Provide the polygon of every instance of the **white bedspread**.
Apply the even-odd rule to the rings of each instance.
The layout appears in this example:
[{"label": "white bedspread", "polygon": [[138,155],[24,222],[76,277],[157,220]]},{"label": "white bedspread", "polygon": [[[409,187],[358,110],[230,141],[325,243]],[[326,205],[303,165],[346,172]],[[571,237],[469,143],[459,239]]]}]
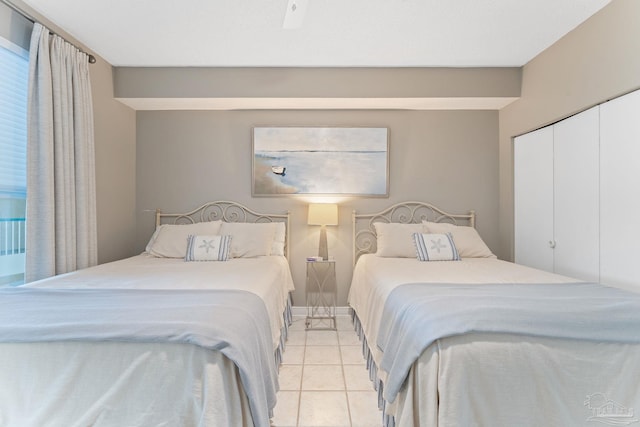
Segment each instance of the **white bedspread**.
[{"label": "white bedspread", "polygon": [[579,283],[525,284],[477,284],[471,285],[418,283],[399,286],[388,296],[383,315],[385,322],[381,324],[380,333],[376,340],[377,347],[384,352],[379,369],[389,373],[383,394],[387,401],[393,402],[413,364],[429,345],[444,338],[476,333],[510,334],[524,337],[544,337],[575,341],[589,341],[593,343],[625,343],[640,344],[640,295],[594,283]]},{"label": "white bedspread", "polygon": [[99,342],[174,343],[191,344],[224,354],[237,366],[256,427],[269,427],[270,410],[275,407],[278,384],[277,368],[274,363],[269,322],[263,301],[253,293],[237,290],[80,289],[23,288],[0,288],[0,343],[60,342]]},{"label": "white bedspread", "polygon": [[192,345],[178,344],[104,342],[100,343],[56,342],[52,343],[0,343],[0,425],[14,427],[103,427],[124,426],[147,427],[225,427],[232,426],[253,427],[249,405],[235,365],[221,353]]},{"label": "white bedspread", "polygon": [[[3,343],[0,347],[0,426],[41,427],[82,427],[86,426],[105,427],[129,425],[139,427],[172,427],[176,426],[203,427],[252,426],[253,422],[247,399],[241,384],[237,367],[221,353],[192,345],[173,343],[71,342],[37,343]],[[30,287],[63,288],[204,289],[237,289],[252,292],[264,301],[270,319],[274,352],[278,346],[289,291],[294,290],[287,259],[278,256],[231,260],[226,262],[188,262],[178,259],[162,259],[143,254],[131,258],[86,269],[26,285]]]},{"label": "white bedspread", "polygon": [[295,290],[287,259],[281,256],[269,256],[253,258],[238,258],[223,262],[186,262],[182,259],[158,258],[144,253],[137,256],[58,276],[25,285],[25,287],[54,288],[122,288],[145,289],[237,289],[254,293],[264,301],[270,318],[274,350],[279,346],[280,330],[284,325],[283,314],[289,292]]},{"label": "white bedspread", "polygon": [[[472,333],[438,340],[426,349],[413,365],[396,401],[386,405],[386,413],[395,417],[395,427],[434,427],[489,426],[550,427],[612,425],[639,425],[640,391],[637,378],[640,374],[640,344],[604,343],[494,333],[488,334]],[[374,345],[379,332],[384,304],[390,292],[401,284],[418,282],[475,284],[490,283],[572,283],[574,279],[494,259],[464,259],[459,262],[422,262],[412,259],[383,258],[365,254],[356,265],[349,296],[349,304],[355,310],[369,345],[374,363],[379,365],[381,356]]]},{"label": "white bedspread", "polygon": [[[503,283],[574,283],[575,279],[491,258],[464,258],[460,261],[442,262],[423,262],[410,258],[391,258],[381,257],[371,254],[361,256],[354,270],[348,301],[350,306],[356,311],[366,336],[374,340],[378,335],[384,305],[389,294],[398,286],[409,283],[447,283],[470,284]],[[381,355],[374,345],[370,345],[375,363],[379,366]]]}]

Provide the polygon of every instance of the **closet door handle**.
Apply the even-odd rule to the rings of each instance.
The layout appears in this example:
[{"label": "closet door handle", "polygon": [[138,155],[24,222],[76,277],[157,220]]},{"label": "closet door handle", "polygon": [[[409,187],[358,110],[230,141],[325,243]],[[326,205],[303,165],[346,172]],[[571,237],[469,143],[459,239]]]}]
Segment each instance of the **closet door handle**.
[{"label": "closet door handle", "polygon": [[554,240],[551,240],[547,243],[549,243],[549,247],[552,249],[554,249],[556,246],[556,242]]}]

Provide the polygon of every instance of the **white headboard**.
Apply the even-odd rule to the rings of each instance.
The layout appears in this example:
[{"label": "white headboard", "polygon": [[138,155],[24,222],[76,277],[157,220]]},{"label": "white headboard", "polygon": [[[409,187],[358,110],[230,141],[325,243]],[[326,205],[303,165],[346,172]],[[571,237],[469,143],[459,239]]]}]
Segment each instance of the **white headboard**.
[{"label": "white headboard", "polygon": [[395,204],[379,212],[370,214],[357,214],[354,209],[352,217],[353,224],[352,228],[353,232],[353,261],[354,265],[359,257],[364,254],[371,253],[375,253],[377,249],[377,238],[375,228],[373,224],[376,222],[397,223],[420,223],[424,220],[434,222],[447,222],[458,225],[467,225],[475,228],[475,211],[472,210],[465,214],[452,214],[444,211],[428,203],[413,201],[406,202]]},{"label": "white headboard", "polygon": [[288,211],[283,214],[278,214],[262,213],[254,211],[241,204],[230,201],[213,201],[205,204],[192,211],[184,213],[164,213],[157,209],[156,212],[156,228],[162,224],[166,223],[177,224],[187,224],[201,222],[221,220],[225,222],[240,222],[255,223],[284,222],[286,227],[285,256],[289,259],[290,236],[290,215]]}]

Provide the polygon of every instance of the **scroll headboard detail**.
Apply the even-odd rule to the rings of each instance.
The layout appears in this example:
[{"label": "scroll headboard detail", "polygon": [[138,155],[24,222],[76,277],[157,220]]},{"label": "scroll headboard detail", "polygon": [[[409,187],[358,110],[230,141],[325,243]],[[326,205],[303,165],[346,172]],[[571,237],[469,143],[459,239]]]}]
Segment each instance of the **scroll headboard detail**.
[{"label": "scroll headboard detail", "polygon": [[379,212],[371,214],[357,214],[354,209],[352,216],[353,244],[353,261],[354,265],[359,257],[364,254],[375,253],[377,249],[377,238],[374,225],[375,222],[398,223],[403,223],[407,224],[416,223],[420,223],[424,220],[434,222],[448,222],[457,225],[467,225],[475,228],[475,211],[472,210],[465,214],[451,214],[440,209],[431,204],[422,202],[410,201],[401,203],[395,204]]},{"label": "scroll headboard detail", "polygon": [[289,259],[290,236],[290,216],[289,212],[282,214],[272,214],[256,212],[241,204],[231,201],[216,201],[206,203],[190,212],[174,214],[175,213],[164,213],[157,209],[156,212],[156,228],[165,223],[174,224],[191,224],[199,222],[203,222],[220,220],[227,222],[262,223],[277,222],[284,222],[286,227],[285,244],[285,256]]}]

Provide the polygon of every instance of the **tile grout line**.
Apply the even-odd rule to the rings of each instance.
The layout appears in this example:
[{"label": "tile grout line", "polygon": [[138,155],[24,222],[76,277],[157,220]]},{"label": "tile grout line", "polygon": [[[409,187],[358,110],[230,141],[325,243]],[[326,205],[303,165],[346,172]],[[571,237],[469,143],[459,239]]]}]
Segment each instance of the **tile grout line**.
[{"label": "tile grout line", "polygon": [[304,333],[305,333],[303,351],[302,362],[302,366],[299,386],[298,395],[298,404],[296,422],[296,427],[300,425],[301,400],[302,388],[302,384],[304,376],[304,372],[306,361],[307,340],[308,332],[305,328]]},{"label": "tile grout line", "polygon": [[338,344],[338,350],[340,355],[341,369],[343,382],[344,386],[344,390],[347,407],[348,418],[349,422],[349,426],[353,426],[353,422],[352,418],[349,398],[348,394],[346,378],[344,366],[344,360],[342,354],[342,348],[340,340],[340,335],[336,329],[336,333]]}]

